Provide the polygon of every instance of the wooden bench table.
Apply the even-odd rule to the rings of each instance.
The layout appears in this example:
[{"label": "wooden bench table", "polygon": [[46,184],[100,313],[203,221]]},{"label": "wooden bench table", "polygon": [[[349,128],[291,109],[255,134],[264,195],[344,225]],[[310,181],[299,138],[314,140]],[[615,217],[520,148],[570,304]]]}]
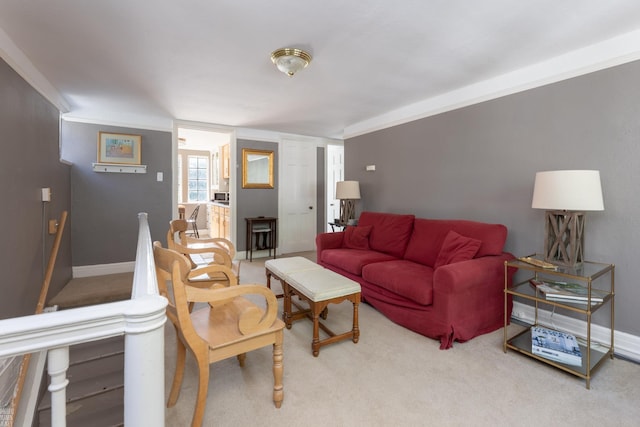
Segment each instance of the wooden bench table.
[{"label": "wooden bench table", "polygon": [[[311,319],[313,323],[313,332],[312,349],[313,355],[317,357],[321,346],[327,345],[342,340],[350,338],[356,344],[359,339],[358,311],[361,295],[361,286],[356,282],[322,267],[303,257],[293,257],[274,260],[266,260],[265,265],[267,280],[267,286],[270,287],[271,275],[282,283],[284,298],[283,319],[287,328],[290,329],[293,321],[306,317]],[[327,305],[336,304],[349,300],[353,305],[353,323],[351,331],[337,334],[330,330],[327,326],[320,322],[319,317],[326,319]],[[301,307],[291,299],[294,295],[308,303],[308,308]],[[319,329],[323,330],[329,337],[323,340],[319,340]],[[297,311],[292,312],[292,305],[296,307]]]}]

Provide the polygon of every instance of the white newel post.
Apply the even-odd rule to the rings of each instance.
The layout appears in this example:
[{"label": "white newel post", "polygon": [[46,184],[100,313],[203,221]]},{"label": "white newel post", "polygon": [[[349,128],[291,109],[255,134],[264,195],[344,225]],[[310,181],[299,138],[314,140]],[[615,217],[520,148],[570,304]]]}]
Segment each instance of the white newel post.
[{"label": "white newel post", "polygon": [[164,326],[166,319],[166,298],[159,296],[152,245],[146,213],[139,213],[138,218],[140,224],[132,293],[132,300],[136,302],[132,310],[126,313],[125,340],[125,373],[124,395],[125,405],[124,422],[126,426],[161,427],[165,426],[164,399]]},{"label": "white newel post", "polygon": [[66,376],[66,373],[69,366],[69,347],[61,347],[48,350],[48,373],[51,379],[48,389],[51,394],[51,423],[53,427],[66,427],[66,388],[69,382]]},{"label": "white newel post", "polygon": [[124,402],[124,426],[157,427],[165,426],[164,389],[164,326],[165,321],[163,304],[162,309],[162,320],[156,319],[156,328],[140,333],[129,332],[125,335]]}]

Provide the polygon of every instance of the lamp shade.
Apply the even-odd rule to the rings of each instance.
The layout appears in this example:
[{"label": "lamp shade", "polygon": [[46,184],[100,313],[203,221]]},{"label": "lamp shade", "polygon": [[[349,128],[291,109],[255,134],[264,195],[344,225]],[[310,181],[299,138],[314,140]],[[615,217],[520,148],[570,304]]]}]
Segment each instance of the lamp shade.
[{"label": "lamp shade", "polygon": [[346,199],[360,199],[360,190],[358,181],[340,181],[336,183],[336,198],[341,200]]},{"label": "lamp shade", "polygon": [[536,173],[532,203],[532,208],[551,210],[584,211],[600,211],[604,210],[602,191],[599,170],[561,170],[559,171],[546,171]]}]

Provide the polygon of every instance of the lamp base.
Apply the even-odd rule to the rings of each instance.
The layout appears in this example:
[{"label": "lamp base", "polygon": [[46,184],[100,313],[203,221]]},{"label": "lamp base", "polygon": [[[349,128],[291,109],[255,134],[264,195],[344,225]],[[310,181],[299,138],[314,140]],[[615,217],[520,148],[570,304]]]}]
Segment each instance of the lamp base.
[{"label": "lamp base", "polygon": [[584,260],[584,230],[586,217],[584,212],[566,211],[559,211],[546,211],[545,216],[545,261],[572,267],[579,266]]},{"label": "lamp base", "polygon": [[355,219],[355,200],[351,199],[340,199],[340,222],[346,225],[350,219]]}]

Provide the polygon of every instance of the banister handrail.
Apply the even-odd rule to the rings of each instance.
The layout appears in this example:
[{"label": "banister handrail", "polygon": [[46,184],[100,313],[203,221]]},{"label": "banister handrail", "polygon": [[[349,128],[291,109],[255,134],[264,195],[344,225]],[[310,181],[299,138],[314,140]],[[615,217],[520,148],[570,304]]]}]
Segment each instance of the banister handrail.
[{"label": "banister handrail", "polygon": [[152,329],[164,324],[164,310],[166,306],[166,299],[159,296],[150,296],[142,298],[78,308],[8,319],[0,321],[0,358],[8,357],[45,350],[53,347],[64,346],[69,346],[91,341],[108,338],[130,332],[140,332],[136,322],[130,323],[144,315],[151,323],[147,325]]},{"label": "banister handrail", "polygon": [[[68,366],[68,346],[125,334],[125,425],[148,426],[164,426],[164,328],[167,300],[159,295],[153,257],[153,250],[146,213],[140,213],[138,241],[132,292],[132,299],[128,300],[21,317],[0,320],[0,358],[8,357],[50,349],[64,349],[67,354],[65,367],[64,356],[58,359],[63,360],[63,376]],[[52,405],[52,425],[64,425],[64,407],[55,409]],[[63,380],[61,390],[63,396],[67,380]],[[54,419],[54,412],[62,416],[62,421]],[[52,359],[50,354],[49,361],[51,366]]]}]

